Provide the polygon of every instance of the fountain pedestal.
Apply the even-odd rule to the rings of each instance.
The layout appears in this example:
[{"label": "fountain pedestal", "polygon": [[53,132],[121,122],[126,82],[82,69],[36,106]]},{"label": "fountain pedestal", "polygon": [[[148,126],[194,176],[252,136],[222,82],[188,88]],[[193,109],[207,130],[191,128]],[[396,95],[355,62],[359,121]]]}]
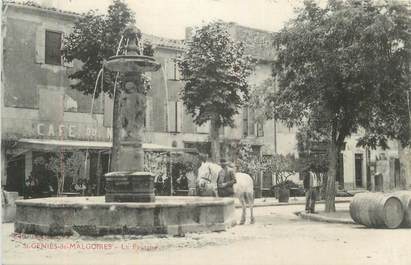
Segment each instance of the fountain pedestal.
[{"label": "fountain pedestal", "polygon": [[148,172],[112,172],[105,175],[106,179],[106,189],[105,202],[154,202],[155,198],[154,189],[154,175]]}]

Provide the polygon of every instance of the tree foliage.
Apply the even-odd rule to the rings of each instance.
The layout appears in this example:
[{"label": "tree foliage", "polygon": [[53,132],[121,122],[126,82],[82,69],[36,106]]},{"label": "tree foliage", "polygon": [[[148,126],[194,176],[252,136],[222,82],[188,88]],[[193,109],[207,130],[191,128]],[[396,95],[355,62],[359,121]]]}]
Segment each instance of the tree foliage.
[{"label": "tree foliage", "polygon": [[177,61],[185,82],[181,95],[187,110],[192,116],[194,121],[198,126],[210,121],[210,131],[212,159],[216,162],[219,158],[220,154],[219,137],[219,128],[226,126],[234,127],[234,115],[238,114],[240,108],[249,97],[247,78],[252,70],[251,57],[244,55],[244,48],[242,44],[234,41],[229,34],[226,23],[221,22],[212,22],[196,30],[191,40],[187,43],[187,47],[184,53]]},{"label": "tree foliage", "polygon": [[[135,15],[123,1],[119,0],[114,0],[108,8],[107,14],[100,14],[95,10],[90,10],[76,21],[72,32],[64,38],[64,43],[62,52],[64,57],[67,62],[71,62],[76,59],[81,61],[82,67],[69,75],[69,78],[77,80],[71,87],[86,94],[93,94],[95,85],[99,71],[102,69],[104,61],[117,54],[124,54],[125,44],[119,46],[123,32],[127,25],[135,23]],[[104,71],[104,84],[101,85],[101,78],[98,84],[97,97],[101,90],[102,86],[104,92],[113,95],[114,84],[116,73]],[[144,48],[143,53],[146,55],[153,55],[153,50],[150,43],[144,41]],[[122,87],[121,82],[122,78],[120,75],[119,82],[119,87]]]},{"label": "tree foliage", "polygon": [[409,70],[408,60],[410,56],[404,46],[408,42],[407,25],[408,21],[405,6],[393,4],[375,5],[370,1],[330,1],[324,10],[312,2],[306,2],[298,17],[278,34],[275,41],[278,51],[274,72],[279,81],[280,90],[275,104],[278,115],[292,125],[308,120],[314,129],[334,126],[337,132],[336,139],[341,143],[348,136],[362,127],[377,135],[401,138],[405,143],[409,138],[407,134],[408,128],[404,126],[406,111],[406,91],[408,87],[407,75]]},{"label": "tree foliage", "polygon": [[264,169],[264,166],[261,159],[253,150],[251,145],[249,144],[239,144],[235,147],[236,151],[236,158],[234,162],[235,162],[236,166],[238,172],[246,173],[250,175],[255,177],[256,175],[259,171]]},{"label": "tree foliage", "polygon": [[265,80],[259,84],[251,87],[250,92],[250,98],[247,105],[254,109],[255,118],[257,122],[263,123],[266,119],[275,119],[274,107],[274,103],[272,99],[276,96],[276,89],[277,85],[274,79],[272,77]]},{"label": "tree foliage", "polygon": [[286,121],[289,126],[306,124],[311,129],[326,132],[330,140],[329,154],[330,164],[328,177],[326,210],[334,210],[335,180],[337,155],[340,151],[345,139],[363,127],[368,133],[363,143],[374,146],[384,144],[388,137],[400,138],[405,145],[409,140],[406,94],[408,88],[409,54],[406,48],[409,42],[408,25],[410,21],[405,7],[391,1],[376,5],[371,0],[363,1],[352,0],[346,1],[330,0],[324,9],[311,1],[306,1],[303,8],[298,11],[297,17],[289,22],[275,37],[275,45],[278,50],[273,73],[279,84],[279,91],[269,100],[274,108],[276,117]]},{"label": "tree foliage", "polygon": [[297,161],[294,155],[289,154],[285,155],[280,154],[276,154],[269,159],[265,161],[264,166],[265,164],[265,169],[273,174],[275,178],[276,185],[280,185],[286,184],[287,181],[289,177],[297,173]]},{"label": "tree foliage", "polygon": [[192,115],[196,124],[201,125],[212,119],[216,118],[217,126],[233,126],[234,121],[233,116],[238,113],[239,109],[248,97],[248,89],[247,78],[251,71],[250,57],[244,55],[244,46],[240,43],[236,43],[231,37],[225,24],[221,22],[214,22],[206,25],[201,28],[196,30],[192,38],[188,43],[187,48],[182,57],[178,59],[178,64],[184,79],[185,85],[182,94],[182,98],[186,107],[188,112]]}]

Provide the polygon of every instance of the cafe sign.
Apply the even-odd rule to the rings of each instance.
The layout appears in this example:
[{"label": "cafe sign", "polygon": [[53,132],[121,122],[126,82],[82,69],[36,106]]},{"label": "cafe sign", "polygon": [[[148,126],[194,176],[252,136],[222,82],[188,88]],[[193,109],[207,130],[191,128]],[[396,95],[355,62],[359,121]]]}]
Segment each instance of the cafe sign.
[{"label": "cafe sign", "polygon": [[90,124],[82,123],[59,123],[39,122],[34,124],[33,125],[33,132],[37,138],[61,139],[74,140],[80,140],[103,141],[110,141],[112,138],[112,127],[94,126]]}]

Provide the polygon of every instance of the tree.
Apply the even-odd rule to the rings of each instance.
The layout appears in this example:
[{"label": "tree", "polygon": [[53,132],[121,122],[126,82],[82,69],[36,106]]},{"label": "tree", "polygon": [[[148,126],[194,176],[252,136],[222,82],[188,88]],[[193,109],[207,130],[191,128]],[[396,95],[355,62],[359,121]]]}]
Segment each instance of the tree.
[{"label": "tree", "polygon": [[238,172],[240,172],[248,174],[254,178],[256,180],[258,175],[260,171],[264,169],[265,165],[262,163],[261,159],[253,150],[251,145],[249,144],[239,144],[235,146],[236,152],[237,153],[235,161],[236,167]]},{"label": "tree", "polygon": [[410,22],[406,7],[392,2],[375,5],[372,0],[362,1],[352,0],[348,1],[330,0],[324,9],[311,1],[306,1],[303,8],[298,11],[296,18],[290,21],[275,37],[274,43],[278,51],[273,70],[274,77],[278,80],[279,91],[267,101],[274,107],[276,117],[282,119],[290,126],[306,124],[312,130],[320,129],[326,133],[329,139],[328,154],[329,161],[325,211],[335,211],[335,184],[338,156],[346,138],[361,128],[365,129],[367,133],[363,143],[371,146],[384,145],[388,137],[401,139],[404,144],[409,144],[409,134],[406,107],[406,92],[408,88],[409,54],[405,48],[408,44],[407,26]]},{"label": "tree", "polygon": [[[113,122],[113,146],[111,164],[111,171],[117,171],[120,135],[120,106],[119,102],[124,86],[124,74],[119,74],[108,71],[101,72],[105,60],[112,56],[119,54],[123,54],[125,50],[125,44],[122,40],[122,34],[127,25],[135,23],[134,13],[129,9],[127,5],[120,0],[114,0],[108,8],[107,14],[99,14],[94,9],[88,12],[77,20],[74,25],[73,31],[64,38],[64,43],[62,51],[64,57],[67,62],[71,62],[76,59],[82,62],[81,68],[70,74],[68,77],[77,81],[70,87],[86,94],[91,94],[97,98],[101,92],[107,93],[114,99]],[[144,41],[143,48],[143,55],[152,56],[154,52],[150,43]],[[137,78],[139,83],[138,86],[144,85],[148,88],[147,78]],[[138,39],[142,38],[140,33]]]},{"label": "tree", "polygon": [[247,78],[251,71],[251,58],[244,55],[244,48],[241,43],[237,43],[231,38],[229,33],[225,24],[221,22],[212,22],[196,30],[192,38],[188,43],[187,48],[183,55],[178,60],[178,64],[185,82],[185,86],[181,93],[184,104],[187,110],[192,116],[196,125],[202,125],[210,121],[211,152],[213,161],[218,161],[220,156],[219,129],[224,126],[234,126],[234,121],[233,116],[239,113],[239,109],[248,97],[248,89]]},{"label": "tree", "polygon": [[79,178],[83,175],[81,171],[82,167],[86,158],[83,151],[75,151],[77,152],[67,153],[62,152],[53,154],[50,158],[47,167],[51,172],[53,172],[57,180],[57,195],[59,195],[65,191],[65,187],[70,185],[65,185],[65,179],[69,178],[73,181]]}]

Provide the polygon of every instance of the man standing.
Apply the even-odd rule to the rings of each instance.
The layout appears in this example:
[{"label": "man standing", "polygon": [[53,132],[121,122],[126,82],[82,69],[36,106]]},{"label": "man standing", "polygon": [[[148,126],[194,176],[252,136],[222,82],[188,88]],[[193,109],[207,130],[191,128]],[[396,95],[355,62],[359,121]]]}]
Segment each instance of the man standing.
[{"label": "man standing", "polygon": [[308,172],[307,171],[304,179],[304,186],[306,193],[306,200],[305,209],[307,213],[315,213],[316,192],[316,189],[318,185],[312,172]]},{"label": "man standing", "polygon": [[234,191],[233,186],[236,182],[235,175],[235,173],[233,169],[228,167],[228,163],[225,159],[221,159],[220,162],[222,169],[219,173],[217,181],[218,196],[221,197],[230,197],[234,195]]}]

